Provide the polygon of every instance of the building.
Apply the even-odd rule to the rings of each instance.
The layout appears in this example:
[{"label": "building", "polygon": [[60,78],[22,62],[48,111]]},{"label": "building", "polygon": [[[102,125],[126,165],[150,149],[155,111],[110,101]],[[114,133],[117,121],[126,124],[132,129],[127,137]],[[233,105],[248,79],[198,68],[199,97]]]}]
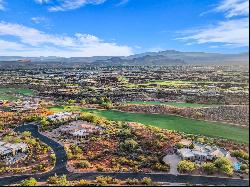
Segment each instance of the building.
[{"label": "building", "polygon": [[178,150],[177,149],[177,153],[181,158],[182,160],[186,160],[195,161],[195,156],[193,152],[191,152],[193,151],[187,148],[183,148]]},{"label": "building", "polygon": [[72,117],[72,113],[68,112],[62,112],[58,113],[48,116],[48,120],[53,121],[67,120],[68,119]]},{"label": "building", "polygon": [[[210,146],[198,143],[191,143],[189,146],[189,144],[190,142],[185,141],[187,142],[180,141],[183,143],[184,147],[185,148],[179,149],[178,148],[177,153],[183,160],[198,161],[203,162],[207,161],[211,161],[220,157],[230,157],[230,153],[227,150],[219,148],[215,146]],[[192,149],[188,148],[192,144],[194,145],[194,148]]]},{"label": "building", "polygon": [[179,142],[182,146],[183,145],[184,148],[188,148],[192,145],[192,141],[193,140],[183,139]]},{"label": "building", "polygon": [[70,123],[69,125],[65,126],[63,126],[59,127],[59,132],[64,135],[71,136],[78,139],[80,138],[84,138],[90,135],[90,134],[99,132],[103,129],[101,127],[88,123],[89,122],[78,120],[80,121],[75,121]]},{"label": "building", "polygon": [[13,157],[19,153],[24,153],[28,151],[28,145],[24,143],[18,143],[14,144],[10,143],[0,142],[0,159],[2,160],[8,157]]}]

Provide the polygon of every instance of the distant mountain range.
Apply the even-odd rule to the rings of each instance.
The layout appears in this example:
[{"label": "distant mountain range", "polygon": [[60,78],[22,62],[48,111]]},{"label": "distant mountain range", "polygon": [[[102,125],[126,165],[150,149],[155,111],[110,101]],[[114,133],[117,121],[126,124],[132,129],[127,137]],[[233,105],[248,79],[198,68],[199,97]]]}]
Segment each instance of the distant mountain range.
[{"label": "distant mountain range", "polygon": [[31,57],[9,56],[0,56],[0,66],[20,65],[25,66],[26,64],[41,65],[64,65],[68,66],[77,65],[88,65],[103,66],[130,65],[134,65],[138,66],[145,65],[151,66],[154,65],[162,65],[160,66],[169,65],[188,65],[195,64],[199,65],[204,64],[212,64],[221,65],[232,64],[236,64],[249,65],[249,52],[237,54],[225,54],[215,53],[193,52],[183,52],[172,50],[166,50],[168,51],[152,52],[138,54],[126,57],[114,57],[110,56],[92,57],[73,57],[69,58],[59,57]]}]

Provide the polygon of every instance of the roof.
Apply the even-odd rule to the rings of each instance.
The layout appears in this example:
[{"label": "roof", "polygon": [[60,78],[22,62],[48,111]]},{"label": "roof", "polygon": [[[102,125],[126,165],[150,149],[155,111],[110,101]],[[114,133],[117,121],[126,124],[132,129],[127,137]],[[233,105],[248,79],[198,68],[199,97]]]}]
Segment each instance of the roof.
[{"label": "roof", "polygon": [[213,156],[218,157],[224,157],[225,156],[219,149],[215,149],[217,150],[211,152],[210,154]]},{"label": "roof", "polygon": [[12,152],[12,150],[13,149],[9,148],[3,146],[0,146],[0,155],[3,155],[8,154]]},{"label": "roof", "polygon": [[181,144],[185,146],[190,146],[192,143],[192,141],[187,139],[183,139],[180,141],[180,145]]},{"label": "roof", "polygon": [[189,149],[185,148],[180,149],[178,150],[181,155],[186,158],[193,157],[195,156],[193,152]]},{"label": "roof", "polygon": [[192,151],[194,155],[207,156],[209,155],[205,152],[201,151]]},{"label": "roof", "polygon": [[23,149],[27,149],[28,148],[27,144],[23,143],[12,144],[10,143],[0,142],[1,143],[0,148],[0,155],[8,154],[13,152],[14,151],[15,151]]}]

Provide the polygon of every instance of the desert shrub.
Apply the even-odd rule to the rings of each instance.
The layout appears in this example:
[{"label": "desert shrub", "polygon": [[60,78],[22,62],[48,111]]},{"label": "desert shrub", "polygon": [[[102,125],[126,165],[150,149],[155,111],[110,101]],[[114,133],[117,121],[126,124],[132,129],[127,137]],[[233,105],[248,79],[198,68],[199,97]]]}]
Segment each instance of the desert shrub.
[{"label": "desert shrub", "polygon": [[182,173],[189,173],[193,172],[196,168],[196,167],[195,163],[194,163],[190,161],[182,160],[184,161],[181,161],[179,162],[177,168],[178,166],[178,171]]},{"label": "desert shrub", "polygon": [[240,168],[243,172],[244,171],[248,169],[249,168],[246,164],[242,164]]},{"label": "desert shrub", "polygon": [[36,186],[37,184],[37,183],[36,179],[32,178],[28,179],[27,179],[23,181],[22,180],[21,186]]},{"label": "desert shrub", "polygon": [[214,163],[204,163],[202,166],[203,170],[208,174],[212,174],[216,172],[217,169]]},{"label": "desert shrub", "polygon": [[141,182],[137,179],[127,179],[126,182],[127,185],[139,185],[140,183]]},{"label": "desert shrub", "polygon": [[89,186],[90,184],[90,182],[86,180],[80,180],[78,184],[76,185],[79,186]]},{"label": "desert shrub", "polygon": [[141,182],[142,185],[148,185],[148,186],[153,184],[152,179],[147,177],[146,177],[142,179]]},{"label": "desert shrub", "polygon": [[137,148],[138,150],[138,144],[135,140],[131,139],[128,139],[126,140],[120,144],[120,148],[124,151],[132,152],[136,150]]},{"label": "desert shrub", "polygon": [[183,144],[179,143],[177,143],[176,146],[178,149],[181,149],[185,146]]},{"label": "desert shrub", "polygon": [[60,177],[55,175],[56,176],[49,177],[48,182],[47,180],[48,184],[51,184],[59,186],[69,186],[69,182],[67,180],[66,176],[64,175]]},{"label": "desert shrub", "polygon": [[98,184],[103,186],[104,184],[106,186],[110,184],[117,184],[119,181],[118,180],[108,176],[104,177],[105,176],[100,176],[96,177],[95,183],[96,182]]},{"label": "desert shrub", "polygon": [[91,167],[91,163],[90,165],[89,161],[85,160],[83,160],[78,163],[76,163],[74,164],[75,168],[80,169],[80,168],[83,169],[90,168]]},{"label": "desert shrub", "polygon": [[166,164],[156,163],[153,168],[153,169],[157,171],[161,171],[168,172],[170,170],[170,166]]},{"label": "desert shrub", "polygon": [[233,151],[231,154],[231,156],[239,158],[246,160],[249,160],[249,154],[243,151]]},{"label": "desert shrub", "polygon": [[228,175],[232,175],[233,173],[233,166],[231,162],[228,158],[224,157],[220,157],[222,158],[218,158],[217,161],[216,159],[214,163],[216,167],[217,167],[219,171]]}]

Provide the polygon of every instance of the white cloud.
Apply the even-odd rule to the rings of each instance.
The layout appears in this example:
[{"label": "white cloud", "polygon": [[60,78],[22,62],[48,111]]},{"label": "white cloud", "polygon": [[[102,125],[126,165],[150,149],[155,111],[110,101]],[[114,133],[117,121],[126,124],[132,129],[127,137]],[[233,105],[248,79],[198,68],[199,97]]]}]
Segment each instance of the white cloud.
[{"label": "white cloud", "polygon": [[0,10],[5,10],[4,4],[3,0],[0,0]]},{"label": "white cloud", "polygon": [[[218,11],[216,12],[221,12],[225,14],[225,19],[220,21],[215,24],[208,26],[202,27],[199,29],[192,29],[181,33],[185,36],[177,39],[185,41],[187,45],[202,44],[218,44],[229,47],[249,47],[249,0],[222,0],[220,4],[214,9],[208,12]],[[235,17],[239,15],[241,17]]]},{"label": "white cloud", "polygon": [[54,0],[36,0],[34,1],[40,4],[47,3],[48,3]]},{"label": "white cloud", "polygon": [[0,38],[0,51],[3,50],[14,50],[12,49],[17,50],[22,50],[26,47],[22,44],[18,44],[20,43],[13,42],[2,40]]},{"label": "white cloud", "polygon": [[[106,42],[93,35],[85,34],[78,33],[73,36],[59,35],[54,35],[45,33],[36,29],[17,24],[8,23],[4,22],[0,22],[0,36],[11,36],[17,38],[19,42],[15,44],[19,44],[18,47],[13,44],[15,43],[9,43],[5,41],[8,45],[13,47],[12,50],[7,50],[7,51],[1,48],[0,54],[8,53],[4,55],[24,55],[31,54],[28,56],[39,56],[41,55],[46,56],[50,55],[65,56],[69,57],[72,56],[127,56],[133,54],[133,51],[131,47],[120,45],[113,43]],[[19,51],[16,50],[17,47]]]},{"label": "white cloud", "polygon": [[61,11],[66,11],[75,9],[79,8],[88,4],[91,4],[96,5],[104,3],[107,0],[36,0],[34,1],[40,4],[49,4],[49,6],[48,10],[52,12]]},{"label": "white cloud", "polygon": [[41,17],[37,16],[39,17],[33,17],[31,18],[32,22],[37,23],[35,24],[40,24],[40,23],[45,21],[47,19],[45,17]]},{"label": "white cloud", "polygon": [[243,19],[239,19],[226,21],[219,22],[215,27],[215,25],[195,30],[189,31],[185,34],[186,36],[178,39],[184,40],[189,43],[191,43],[189,42],[201,44],[210,43],[219,43],[232,46],[239,47],[249,46],[249,22],[248,18],[241,18]]},{"label": "white cloud", "polygon": [[115,6],[121,6],[126,4],[131,0],[122,0]]},{"label": "white cloud", "polygon": [[223,0],[215,10],[219,12],[223,12],[225,13],[227,18],[230,18],[236,16],[245,16],[249,15],[249,0]]}]

